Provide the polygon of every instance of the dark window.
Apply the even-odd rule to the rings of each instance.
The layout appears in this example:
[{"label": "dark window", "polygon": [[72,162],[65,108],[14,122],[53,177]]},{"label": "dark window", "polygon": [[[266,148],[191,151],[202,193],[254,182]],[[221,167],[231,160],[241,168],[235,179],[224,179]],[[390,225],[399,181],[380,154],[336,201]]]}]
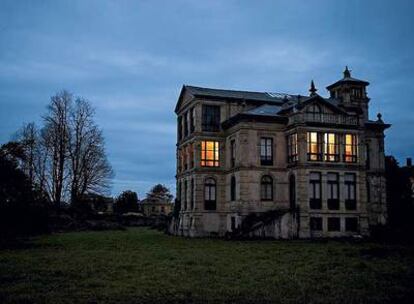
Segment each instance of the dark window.
[{"label": "dark window", "polygon": [[185,138],[188,134],[188,114],[190,113],[186,112],[188,113],[185,113],[183,117],[184,129],[184,136]]},{"label": "dark window", "polygon": [[294,162],[298,161],[298,150],[297,133],[295,133],[288,136],[288,162]]},{"label": "dark window", "polygon": [[220,106],[207,105],[203,105],[202,110],[202,130],[205,131],[209,131],[213,132],[221,130],[220,129]]},{"label": "dark window", "polygon": [[325,161],[333,162],[337,162],[340,160],[339,143],[339,138],[338,134],[332,133],[325,133]]},{"label": "dark window", "polygon": [[230,148],[231,152],[230,150],[231,159],[230,164],[231,162],[231,167],[234,167],[235,166],[236,152],[235,140],[231,140],[230,144]]},{"label": "dark window", "polygon": [[161,213],[165,213],[165,207],[163,206],[161,206]]},{"label": "dark window", "polygon": [[178,140],[181,140],[182,138],[182,116],[179,116],[178,119],[177,126]]},{"label": "dark window", "polygon": [[353,173],[348,173],[344,175],[345,181],[345,208],[348,210],[356,210],[356,175]]},{"label": "dark window", "polygon": [[205,210],[216,210],[216,183],[214,179],[210,178],[209,178],[205,180],[204,190],[205,206]]},{"label": "dark window", "polygon": [[371,189],[369,180],[367,180],[366,183],[367,200],[367,202],[371,202]]},{"label": "dark window", "polygon": [[235,201],[236,199],[236,181],[235,176],[232,176],[231,179],[231,201]]},{"label": "dark window", "polygon": [[339,208],[339,177],[337,173],[328,173],[327,178],[328,189],[327,190],[327,203],[328,209],[333,210],[338,210]]},{"label": "dark window", "polygon": [[292,174],[289,178],[289,197],[290,209],[293,210],[296,208],[296,187],[295,176],[293,175]]},{"label": "dark window", "polygon": [[316,104],[311,104],[307,109],[308,117],[313,121],[320,121],[321,119],[321,114],[322,112],[320,106]]},{"label": "dark window", "polygon": [[321,187],[321,173],[317,172],[311,172],[309,178],[309,200],[310,208],[313,209],[320,209],[322,208]]},{"label": "dark window", "polygon": [[332,218],[328,218],[328,231],[340,231],[340,218],[336,217],[330,217]]},{"label": "dark window", "polygon": [[194,187],[195,189],[194,179],[192,179],[191,182],[190,197],[191,205],[191,209],[194,209]]},{"label": "dark window", "polygon": [[354,217],[350,218],[345,218],[345,230],[351,232],[357,232],[358,230],[358,218]]},{"label": "dark window", "polygon": [[308,149],[307,147],[308,160],[315,161],[322,161],[322,133],[314,132],[307,132],[307,143]]},{"label": "dark window", "polygon": [[260,155],[261,165],[273,165],[273,139],[271,138],[261,138],[260,147]]},{"label": "dark window", "polygon": [[366,169],[370,169],[370,149],[369,144],[366,144]]},{"label": "dark window", "polygon": [[187,210],[187,180],[185,180],[184,183],[184,194],[183,198],[184,206],[184,210]]},{"label": "dark window", "polygon": [[322,231],[322,218],[320,217],[311,217],[310,220],[310,229],[313,231]]},{"label": "dark window", "polygon": [[189,111],[190,119],[190,133],[193,133],[195,128],[194,119],[194,115],[195,109],[193,109]]},{"label": "dark window", "polygon": [[218,167],[219,165],[219,142],[217,141],[202,141],[201,144],[201,166],[206,167]]},{"label": "dark window", "polygon": [[273,200],[273,181],[272,177],[268,176],[263,176],[261,180],[261,200]]},{"label": "dark window", "polygon": [[236,228],[236,218],[235,217],[231,217],[231,229],[233,232]]}]

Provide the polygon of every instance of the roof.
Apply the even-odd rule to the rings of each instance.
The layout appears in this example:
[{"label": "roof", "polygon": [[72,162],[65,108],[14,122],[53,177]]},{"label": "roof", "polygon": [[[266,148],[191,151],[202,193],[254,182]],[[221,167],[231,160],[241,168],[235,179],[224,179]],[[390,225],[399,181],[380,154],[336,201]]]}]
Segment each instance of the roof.
[{"label": "roof", "polygon": [[289,100],[297,97],[294,95],[284,93],[262,92],[244,91],[207,88],[184,85],[183,88],[189,91],[192,95],[196,96],[205,97],[215,97],[227,99],[253,100],[269,102],[273,102],[281,104],[286,100]]},{"label": "roof", "polygon": [[282,106],[280,105],[273,105],[265,104],[263,105],[258,107],[244,112],[242,113],[256,115],[275,116],[278,116],[278,112],[282,109]]},{"label": "roof", "polygon": [[344,72],[343,71],[344,76],[343,78],[336,82],[326,87],[329,90],[339,85],[344,84],[358,84],[365,85],[365,86],[369,85],[369,82],[351,77],[351,73],[347,66]]}]

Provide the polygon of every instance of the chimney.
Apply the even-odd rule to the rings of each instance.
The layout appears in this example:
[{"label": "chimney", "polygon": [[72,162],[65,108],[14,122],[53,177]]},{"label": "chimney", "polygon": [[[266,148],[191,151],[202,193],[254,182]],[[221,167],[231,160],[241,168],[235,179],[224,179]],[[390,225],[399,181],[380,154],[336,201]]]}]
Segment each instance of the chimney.
[{"label": "chimney", "polygon": [[412,167],[412,158],[410,157],[411,158],[407,158],[406,161],[406,166],[408,167]]}]

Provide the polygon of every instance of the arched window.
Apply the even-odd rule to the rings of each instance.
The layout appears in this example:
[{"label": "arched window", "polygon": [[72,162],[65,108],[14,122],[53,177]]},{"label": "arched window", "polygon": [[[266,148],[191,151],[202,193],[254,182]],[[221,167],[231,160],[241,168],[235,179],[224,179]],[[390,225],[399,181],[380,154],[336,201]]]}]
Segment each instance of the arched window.
[{"label": "arched window", "polygon": [[212,178],[207,178],[205,181],[204,188],[205,208],[205,210],[216,210],[216,181]]},{"label": "arched window", "polygon": [[236,180],[235,176],[232,176],[231,179],[230,192],[231,196],[230,200],[233,201],[237,200],[236,199]]},{"label": "arched window", "polygon": [[261,180],[261,200],[273,200],[273,180],[271,176],[266,176],[263,176]]}]

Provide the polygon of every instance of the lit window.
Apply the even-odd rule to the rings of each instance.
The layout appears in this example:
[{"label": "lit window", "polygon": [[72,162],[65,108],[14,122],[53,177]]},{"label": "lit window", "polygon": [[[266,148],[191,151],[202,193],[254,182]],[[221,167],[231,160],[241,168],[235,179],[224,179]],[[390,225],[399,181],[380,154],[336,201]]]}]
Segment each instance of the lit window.
[{"label": "lit window", "polygon": [[324,138],[325,136],[325,161],[335,162],[339,161],[339,142],[338,135],[334,133],[325,133]]},{"label": "lit window", "polygon": [[273,139],[271,138],[261,138],[260,147],[260,155],[261,165],[273,165]]},{"label": "lit window", "polygon": [[297,133],[295,133],[288,136],[288,162],[294,162],[298,161],[298,148],[297,137]]},{"label": "lit window", "polygon": [[263,176],[261,180],[261,200],[273,200],[273,180],[271,176]]},{"label": "lit window", "polygon": [[218,167],[219,165],[219,142],[215,141],[202,141],[201,144],[202,144],[201,155],[201,166],[208,167]]},{"label": "lit window", "polygon": [[308,160],[315,161],[321,161],[322,159],[322,134],[317,132],[308,132],[307,135],[308,149],[307,154],[308,152]]},{"label": "lit window", "polygon": [[354,134],[345,134],[345,148],[344,161],[347,162],[356,162],[357,160],[357,136]]}]

